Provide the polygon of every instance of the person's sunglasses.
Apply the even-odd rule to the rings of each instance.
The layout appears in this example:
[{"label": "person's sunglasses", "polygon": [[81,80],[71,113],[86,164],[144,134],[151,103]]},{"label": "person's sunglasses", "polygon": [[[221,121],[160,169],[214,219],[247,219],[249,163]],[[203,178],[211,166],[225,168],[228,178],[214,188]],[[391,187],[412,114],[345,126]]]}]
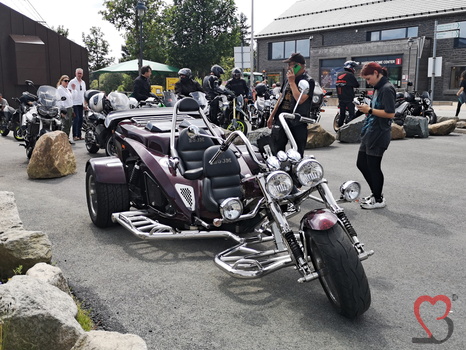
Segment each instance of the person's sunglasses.
[{"label": "person's sunglasses", "polygon": [[69,82],[69,80],[64,79],[63,81],[65,82]]}]

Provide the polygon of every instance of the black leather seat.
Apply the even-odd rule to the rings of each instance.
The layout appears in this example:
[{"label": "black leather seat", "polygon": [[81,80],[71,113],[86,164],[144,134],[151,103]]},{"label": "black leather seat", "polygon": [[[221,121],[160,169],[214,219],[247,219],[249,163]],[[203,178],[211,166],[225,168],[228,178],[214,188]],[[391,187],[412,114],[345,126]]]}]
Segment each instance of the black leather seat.
[{"label": "black leather seat", "polygon": [[[191,139],[188,135],[188,129],[184,129],[180,131],[177,143],[176,150],[180,159],[180,169],[183,176],[188,179],[192,180],[200,178],[203,173],[203,159],[205,150],[214,144],[213,140],[208,137],[197,136]],[[207,131],[201,129],[199,134],[207,134]]]},{"label": "black leather seat", "polygon": [[222,153],[218,158],[214,164],[210,165],[209,161],[221,146],[216,145],[210,147],[205,151],[203,163],[204,173],[205,176],[203,180],[203,203],[207,210],[214,212],[218,211],[220,203],[227,198],[234,197],[242,198],[243,196],[240,186],[241,176],[240,170],[241,170],[238,160],[234,152],[230,149]]}]

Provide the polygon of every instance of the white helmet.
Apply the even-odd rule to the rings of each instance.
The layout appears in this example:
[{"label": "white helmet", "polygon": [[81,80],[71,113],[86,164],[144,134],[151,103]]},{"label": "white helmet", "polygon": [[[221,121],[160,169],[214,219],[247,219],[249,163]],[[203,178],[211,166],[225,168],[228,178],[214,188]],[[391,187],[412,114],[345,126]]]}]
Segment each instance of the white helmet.
[{"label": "white helmet", "polygon": [[89,107],[95,112],[100,113],[103,111],[104,105],[105,93],[101,92],[94,95],[89,99]]},{"label": "white helmet", "polygon": [[136,98],[132,97],[129,98],[130,104],[130,109],[133,109],[138,107],[138,102]]}]

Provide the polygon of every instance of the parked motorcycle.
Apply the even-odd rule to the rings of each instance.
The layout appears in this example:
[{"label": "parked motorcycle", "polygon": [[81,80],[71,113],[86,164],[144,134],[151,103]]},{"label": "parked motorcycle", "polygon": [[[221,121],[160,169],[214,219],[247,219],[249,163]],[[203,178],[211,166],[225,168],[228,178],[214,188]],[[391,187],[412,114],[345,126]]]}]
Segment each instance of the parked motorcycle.
[{"label": "parked motorcycle", "polygon": [[[6,107],[3,113],[4,114],[0,113],[0,134],[3,136],[7,136],[12,130],[14,138],[18,141],[23,141],[22,131],[20,130],[23,120],[23,116],[28,110],[32,108],[37,100],[37,96],[25,90],[19,98],[13,98],[19,105],[18,109],[14,109],[13,107],[9,106]],[[27,80],[24,82],[29,86],[34,86],[33,81]]]},{"label": "parked motorcycle", "polygon": [[59,96],[55,87],[43,85],[38,88],[36,97],[29,96],[28,98],[37,99],[33,104],[22,116],[22,125],[17,131],[17,135],[23,138],[24,144],[21,145],[25,147],[27,157],[30,158],[35,147],[37,140],[45,133],[62,129],[62,122],[58,107]]},{"label": "parked motorcycle", "polygon": [[429,92],[425,91],[420,94],[416,91],[406,92],[397,94],[396,103],[397,112],[395,118],[395,122],[402,126],[407,115],[417,116],[421,116],[427,118],[429,124],[433,124],[437,123],[437,116],[433,108],[432,103]]},{"label": "parked motorcycle", "polygon": [[[229,238],[237,243],[214,257],[219,268],[234,277],[248,279],[258,278],[286,267],[293,267],[299,274],[298,283],[319,279],[330,301],[339,313],[349,318],[354,318],[362,314],[369,308],[371,301],[369,285],[361,261],[368,258],[374,252],[365,250],[343,209],[338,205],[339,201],[354,201],[359,195],[360,185],[352,181],[345,182],[340,188],[342,198],[335,200],[323,175],[323,166],[312,156],[301,158],[285,119],[300,117],[294,114],[281,113],[279,119],[292,145],[291,149],[273,156],[269,152],[264,156],[260,155],[242,132],[236,129],[225,139],[221,129],[212,124],[194,99],[184,98],[175,105],[170,123],[154,109],[151,114],[135,114],[136,110],[125,112],[127,119],[121,122],[115,132],[115,143],[118,157],[93,158],[86,163],[86,197],[91,220],[97,227],[107,227],[117,222],[139,238],[150,240],[210,238]],[[299,230],[293,230],[288,219],[300,213],[302,204],[308,199],[312,199],[325,207],[306,212],[302,217]],[[304,93],[310,86],[304,81],[298,85]],[[238,138],[244,143],[240,146],[232,142]],[[309,118],[301,117],[301,121],[313,121]]]},{"label": "parked motorcycle", "polygon": [[333,93],[331,91],[327,91],[322,88],[318,82],[315,82],[315,84],[313,96],[311,106],[310,118],[314,120],[316,123],[320,123],[321,113],[326,111],[322,108],[326,105],[327,99],[327,97],[332,95]]},{"label": "parked motorcycle", "polygon": [[[354,118],[350,119],[348,111],[345,112],[345,117],[343,125],[344,125],[348,123],[352,120],[357,118],[364,114],[357,109],[357,105],[364,104],[370,105],[371,103],[371,98],[367,93],[367,91],[363,90],[363,91],[359,93],[359,91],[356,92],[356,96],[353,100],[354,110],[355,108],[354,114]],[[333,127],[336,133],[340,128],[339,123],[340,115],[340,111],[338,110],[333,122]]]},{"label": "parked motorcycle", "polygon": [[107,155],[116,155],[113,140],[113,133],[117,123],[108,124],[108,116],[114,111],[127,110],[131,109],[130,101],[127,95],[119,92],[111,92],[107,97],[104,93],[97,90],[86,90],[84,97],[91,111],[84,115],[83,128],[85,132],[85,143],[87,151],[92,154],[97,153],[101,149],[105,149]]},{"label": "parked motorcycle", "polygon": [[258,84],[255,89],[256,95],[256,101],[248,105],[248,120],[251,125],[253,130],[265,127],[266,123],[275,104],[277,100],[276,96],[270,94],[267,90],[267,86],[264,84]]}]

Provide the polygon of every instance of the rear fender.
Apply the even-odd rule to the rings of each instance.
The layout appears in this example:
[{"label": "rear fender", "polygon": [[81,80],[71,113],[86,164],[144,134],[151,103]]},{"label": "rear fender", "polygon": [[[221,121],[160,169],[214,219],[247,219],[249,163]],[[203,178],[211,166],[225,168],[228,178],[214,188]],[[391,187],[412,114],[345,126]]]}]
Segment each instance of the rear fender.
[{"label": "rear fender", "polygon": [[320,231],[328,230],[329,229],[337,224],[338,220],[337,216],[327,209],[316,209],[305,214],[301,220],[301,229],[306,229],[304,228]]},{"label": "rear fender", "polygon": [[96,181],[100,183],[117,184],[126,184],[126,178],[124,168],[122,163],[119,158],[115,157],[104,157],[100,158],[92,158],[87,161],[85,171],[87,172],[90,168],[94,171]]}]

